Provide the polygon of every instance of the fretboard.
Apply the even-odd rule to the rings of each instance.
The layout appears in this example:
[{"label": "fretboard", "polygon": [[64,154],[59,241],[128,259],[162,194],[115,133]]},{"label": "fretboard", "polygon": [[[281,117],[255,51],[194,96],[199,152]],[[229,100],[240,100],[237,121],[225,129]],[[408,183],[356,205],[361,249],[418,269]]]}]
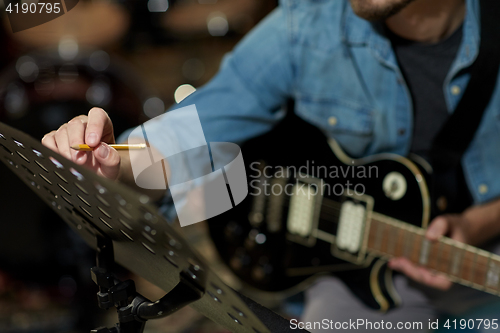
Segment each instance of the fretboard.
[{"label": "fretboard", "polygon": [[425,238],[425,230],[373,212],[368,236],[367,249],[381,256],[390,257],[405,257],[414,263],[445,274],[453,281],[494,294],[500,294],[500,256],[488,252],[453,240],[444,236],[438,241],[432,242]]}]

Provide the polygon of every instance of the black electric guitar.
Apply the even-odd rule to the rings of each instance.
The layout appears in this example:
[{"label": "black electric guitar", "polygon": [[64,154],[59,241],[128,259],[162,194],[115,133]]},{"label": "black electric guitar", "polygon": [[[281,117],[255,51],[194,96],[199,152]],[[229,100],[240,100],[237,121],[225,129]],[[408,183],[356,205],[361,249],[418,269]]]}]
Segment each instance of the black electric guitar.
[{"label": "black electric guitar", "polygon": [[445,274],[453,281],[494,294],[500,294],[500,256],[443,237],[440,241],[431,243],[423,236],[431,215],[429,191],[427,185],[430,168],[422,158],[411,159],[392,154],[382,154],[356,160],[347,156],[334,140],[328,141],[319,130],[294,116],[288,118],[271,132],[251,140],[242,147],[247,169],[250,194],[242,203],[231,210],[209,221],[210,232],[219,253],[223,260],[244,283],[263,291],[279,293],[306,287],[311,278],[319,274],[336,273],[352,291],[370,307],[384,311],[398,305],[399,299],[392,284],[392,271],[386,266],[387,258],[403,256],[418,264]]}]

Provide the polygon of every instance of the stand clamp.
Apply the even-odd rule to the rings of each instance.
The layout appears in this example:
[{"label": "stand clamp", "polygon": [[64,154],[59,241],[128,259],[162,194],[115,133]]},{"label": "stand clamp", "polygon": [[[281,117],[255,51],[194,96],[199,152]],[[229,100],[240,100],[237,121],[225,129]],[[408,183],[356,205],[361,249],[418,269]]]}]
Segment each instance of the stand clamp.
[{"label": "stand clamp", "polygon": [[110,267],[113,263],[113,256],[112,241],[108,238],[97,236],[97,266],[91,269],[92,280],[100,287],[97,295],[99,307],[106,310],[114,306],[118,313],[118,324],[113,328],[100,327],[91,331],[91,333],[143,333],[146,320],[165,317],[175,312],[185,306],[201,298],[205,292],[206,275],[197,265],[191,265],[180,273],[179,277],[180,281],[174,288],[159,300],[152,302],[136,292],[135,284],[132,280],[118,281],[110,271]]}]

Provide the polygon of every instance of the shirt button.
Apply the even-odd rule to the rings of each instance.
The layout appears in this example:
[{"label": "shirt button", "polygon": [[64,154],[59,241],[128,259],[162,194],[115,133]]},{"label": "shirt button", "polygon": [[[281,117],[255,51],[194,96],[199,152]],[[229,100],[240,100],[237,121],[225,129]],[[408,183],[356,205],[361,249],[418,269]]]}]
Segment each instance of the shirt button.
[{"label": "shirt button", "polygon": [[437,200],[436,204],[439,210],[441,211],[445,211],[447,207],[447,198],[444,196],[440,196]]},{"label": "shirt button", "polygon": [[459,86],[455,85],[451,87],[451,92],[453,95],[457,95],[460,94],[461,90]]},{"label": "shirt button", "polygon": [[486,194],[488,191],[488,186],[485,184],[480,184],[478,188],[479,193],[482,194]]},{"label": "shirt button", "polygon": [[337,118],[333,116],[331,117],[329,117],[328,120],[329,125],[334,126],[337,124]]},{"label": "shirt button", "polygon": [[398,131],[398,134],[401,136],[405,135],[406,131],[404,128],[400,128]]}]

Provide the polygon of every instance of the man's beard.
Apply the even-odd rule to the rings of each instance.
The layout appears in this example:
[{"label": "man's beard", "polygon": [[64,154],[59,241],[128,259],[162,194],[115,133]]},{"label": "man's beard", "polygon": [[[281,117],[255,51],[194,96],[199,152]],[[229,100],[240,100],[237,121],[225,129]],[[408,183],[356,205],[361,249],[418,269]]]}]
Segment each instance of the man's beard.
[{"label": "man's beard", "polygon": [[410,3],[415,0],[378,0],[380,2],[386,2],[382,4],[373,3],[377,1],[377,0],[350,0],[350,2],[354,12],[360,17],[369,21],[380,21],[384,20],[397,13],[404,8]]}]

